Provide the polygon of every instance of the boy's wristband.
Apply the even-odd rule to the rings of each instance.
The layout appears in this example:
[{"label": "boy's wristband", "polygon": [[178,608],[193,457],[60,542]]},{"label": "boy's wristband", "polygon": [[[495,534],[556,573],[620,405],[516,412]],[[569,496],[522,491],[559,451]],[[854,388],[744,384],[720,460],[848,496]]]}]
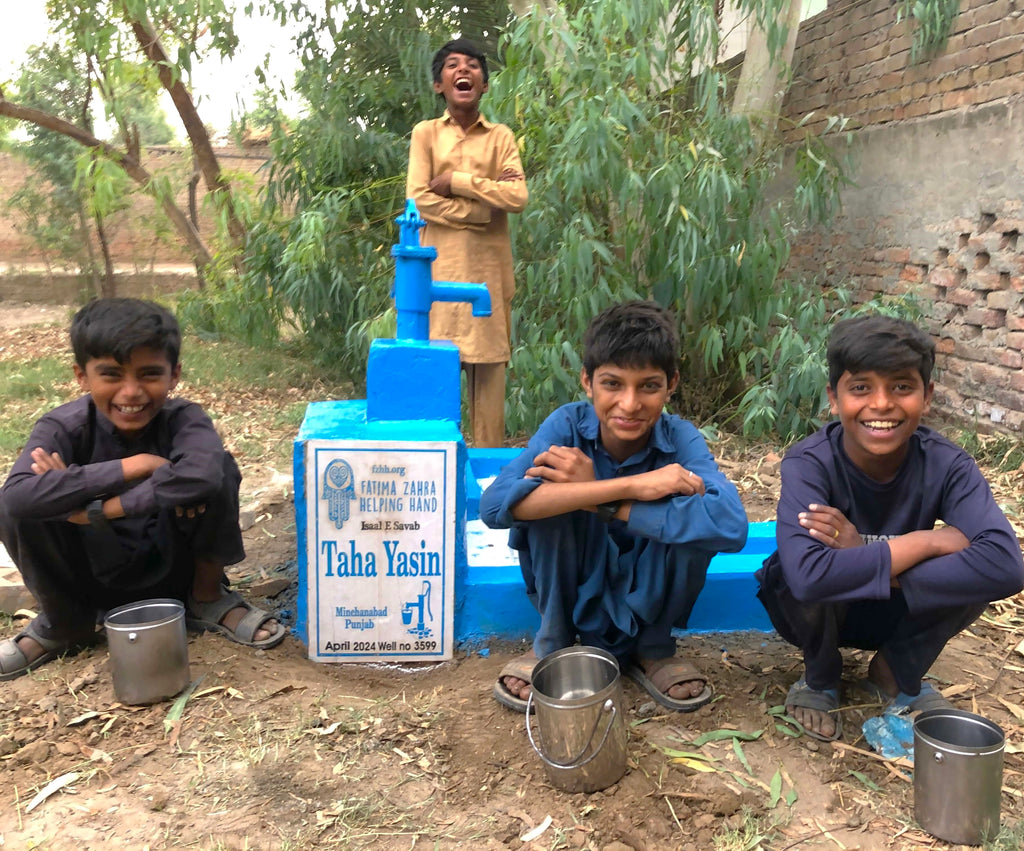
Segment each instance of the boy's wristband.
[{"label": "boy's wristband", "polygon": [[610,523],[613,519],[621,504],[621,501],[613,501],[597,505],[596,512],[601,522]]},{"label": "boy's wristband", "polygon": [[97,528],[107,528],[108,522],[103,510],[103,500],[98,498],[89,502],[86,507],[86,515],[90,526]]}]

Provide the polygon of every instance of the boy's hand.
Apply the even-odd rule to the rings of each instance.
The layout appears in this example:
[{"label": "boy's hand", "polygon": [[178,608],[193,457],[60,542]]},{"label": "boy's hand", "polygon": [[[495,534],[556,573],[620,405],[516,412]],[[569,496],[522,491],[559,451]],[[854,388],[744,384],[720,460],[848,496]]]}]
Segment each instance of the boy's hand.
[{"label": "boy's hand", "polygon": [[698,475],[686,469],[676,462],[629,478],[631,478],[634,500],[647,502],[675,495],[704,495],[706,491],[703,479]]},{"label": "boy's hand", "polygon": [[595,480],[592,460],[577,447],[552,446],[535,457],[533,466],[526,470],[524,477],[538,477],[549,482],[589,482]]},{"label": "boy's hand", "polygon": [[169,459],[154,454],[140,453],[140,454],[127,457],[121,460],[123,477],[127,481],[149,478],[161,466],[170,463]]},{"label": "boy's hand", "polygon": [[836,549],[863,546],[863,541],[855,526],[838,509],[817,504],[809,504],[808,511],[798,514],[799,524],[806,529],[811,537],[820,542]]},{"label": "boy's hand", "polygon": [[512,168],[507,168],[497,177],[497,182],[509,182],[524,179],[524,175],[520,172]]},{"label": "boy's hand", "polygon": [[199,504],[191,506],[175,506],[175,515],[180,518],[185,517],[192,519],[204,513],[206,508],[205,504]]},{"label": "boy's hand", "polygon": [[428,188],[433,192],[443,197],[451,197],[451,185],[453,172],[448,171],[434,177],[428,184]]},{"label": "boy's hand", "polygon": [[32,460],[31,469],[37,475],[41,475],[50,470],[66,470],[66,465],[57,452],[47,453],[42,447],[38,447],[32,450],[31,455]]}]

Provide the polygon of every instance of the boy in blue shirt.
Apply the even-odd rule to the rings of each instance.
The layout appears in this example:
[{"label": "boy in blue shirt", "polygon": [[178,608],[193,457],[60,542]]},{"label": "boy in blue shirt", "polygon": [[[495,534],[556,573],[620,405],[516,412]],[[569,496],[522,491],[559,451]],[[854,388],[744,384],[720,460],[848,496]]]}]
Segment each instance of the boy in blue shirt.
[{"label": "boy in blue shirt", "polygon": [[782,486],[777,517],[777,550],[757,574],[760,598],[780,635],[803,651],[806,674],[788,691],[786,707],[812,737],[828,741],[841,737],[839,698],[843,646],[875,650],[863,688],[898,709],[917,712],[949,705],[923,678],[948,641],[975,620],[990,602],[1014,594],[1024,586],[1024,567],[1016,537],[974,461],[960,448],[919,423],[931,404],[934,344],[928,335],[908,321],[874,315],[838,322],[828,346],[829,385],[827,391],[832,413],[840,418],[790,449],[781,465]]},{"label": "boy in blue shirt", "polygon": [[0,642],[0,681],[16,678],[62,654],[95,641],[97,619],[109,609],[145,598],[172,597],[186,602],[188,623],[254,647],[269,648],[283,640],[286,630],[267,613],[254,608],[227,587],[223,567],[245,558],[238,519],[239,470],[204,411],[196,404],[170,396],[180,377],[180,333],[176,319],[164,307],[138,299],[108,298],[90,302],[75,315],[71,327],[75,376],[84,395],[40,417],[0,493],[0,537],[39,605],[40,614],[15,637]]},{"label": "boy in blue shirt", "polygon": [[663,411],[678,382],[678,337],[668,314],[654,302],[628,302],[609,307],[592,321],[585,335],[581,383],[590,400],[561,406],[545,420],[521,455],[506,467],[481,497],[480,516],[491,528],[511,528],[509,545],[517,550],[528,595],[542,617],[531,652],[503,668],[493,689],[501,704],[524,712],[534,665],[544,655],[579,642],[607,650],[663,707],[689,712],[710,701],[712,690],[695,666],[676,657],[672,627],[684,627],[705,579],[708,564],[715,552],[740,550],[746,541],[747,519],[735,487],[721,474],[701,435],[691,423]]}]

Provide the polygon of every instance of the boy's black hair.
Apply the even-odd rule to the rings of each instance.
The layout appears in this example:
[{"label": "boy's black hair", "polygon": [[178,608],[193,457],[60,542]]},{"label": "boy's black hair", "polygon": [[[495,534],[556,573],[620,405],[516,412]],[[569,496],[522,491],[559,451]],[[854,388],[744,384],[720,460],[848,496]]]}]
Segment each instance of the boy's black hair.
[{"label": "boy's black hair", "polygon": [[100,298],[88,303],[75,314],[70,329],[71,343],[76,362],[84,369],[88,361],[97,358],[112,357],[121,365],[130,360],[132,351],[140,347],[147,347],[165,352],[172,368],[177,365],[181,346],[181,336],[177,320],[167,309],[153,302],[132,298]]},{"label": "boy's black hair", "polygon": [[835,390],[839,379],[844,372],[871,371],[886,374],[905,369],[916,369],[920,374],[926,388],[930,382],[935,359],[935,343],[927,333],[911,322],[893,317],[873,314],[840,321],[835,326],[830,336],[827,354],[830,387]]},{"label": "boy's black hair", "polygon": [[486,57],[480,49],[470,40],[463,38],[459,38],[450,41],[441,47],[434,56],[431,65],[432,76],[433,82],[437,83],[441,81],[441,75],[445,60],[452,53],[469,56],[477,60],[480,64],[484,83],[488,83],[489,75]]},{"label": "boy's black hair", "polygon": [[678,373],[679,353],[679,338],[672,316],[654,301],[628,301],[611,306],[600,313],[592,320],[584,336],[583,367],[589,378],[604,364],[613,364],[621,368],[642,369],[649,366],[662,369],[669,381]]}]

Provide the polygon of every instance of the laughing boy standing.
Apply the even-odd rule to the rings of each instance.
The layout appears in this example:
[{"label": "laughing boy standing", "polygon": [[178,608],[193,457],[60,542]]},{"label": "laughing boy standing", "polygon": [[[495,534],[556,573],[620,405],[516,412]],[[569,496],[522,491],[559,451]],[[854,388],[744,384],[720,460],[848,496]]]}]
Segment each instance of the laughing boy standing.
[{"label": "laughing boy standing", "polygon": [[515,288],[507,214],[521,212],[527,203],[528,192],[515,139],[509,127],[487,121],[479,111],[481,97],[488,89],[489,75],[485,56],[467,39],[457,39],[444,45],[432,59],[433,90],[445,100],[446,108],[442,117],[417,123],[412,133],[406,191],[427,223],[422,244],[434,246],[439,254],[432,271],[436,280],[486,283],[491,297],[492,316],[473,319],[468,303],[436,303],[430,312],[431,339],[452,340],[458,347],[468,381],[471,432],[476,446],[502,446],[504,434],[505,365],[510,358],[511,301]]}]

